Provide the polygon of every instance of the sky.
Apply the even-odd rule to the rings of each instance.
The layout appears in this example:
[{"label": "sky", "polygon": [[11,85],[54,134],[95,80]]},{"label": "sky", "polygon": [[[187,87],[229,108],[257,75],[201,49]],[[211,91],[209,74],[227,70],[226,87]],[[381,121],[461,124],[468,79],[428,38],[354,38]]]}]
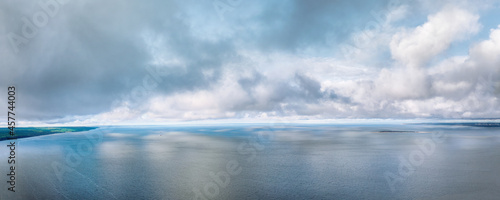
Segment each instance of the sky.
[{"label": "sky", "polygon": [[2,0],[0,4],[0,87],[3,94],[0,103],[6,109],[0,116],[7,117],[7,86],[16,86],[16,114],[19,125],[50,124],[83,125],[118,124],[159,124],[173,122],[208,120],[252,121],[356,119],[457,119],[498,118],[500,111],[500,2],[491,0],[413,0],[409,1],[329,0],[304,1],[300,0],[205,0],[201,1],[189,0],[100,1],[94,0]]}]

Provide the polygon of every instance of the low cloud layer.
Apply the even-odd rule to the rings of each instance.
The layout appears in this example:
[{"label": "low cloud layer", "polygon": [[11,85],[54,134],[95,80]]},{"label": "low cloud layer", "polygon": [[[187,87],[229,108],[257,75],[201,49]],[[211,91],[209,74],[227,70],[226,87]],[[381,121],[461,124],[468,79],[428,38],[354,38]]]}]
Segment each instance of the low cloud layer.
[{"label": "low cloud layer", "polygon": [[[499,3],[485,0],[479,4],[472,1],[367,1],[285,1],[166,1],[122,2],[114,1],[42,0],[38,2],[6,1],[0,3],[0,54],[2,62],[1,84],[5,89],[9,84],[18,87],[17,111],[21,120],[27,124],[35,122],[81,124],[124,123],[159,123],[171,121],[214,119],[235,119],[242,120],[287,118],[302,119],[363,118],[493,118],[499,116],[500,74],[500,38]],[[6,105],[6,100],[1,98],[0,103]]]}]

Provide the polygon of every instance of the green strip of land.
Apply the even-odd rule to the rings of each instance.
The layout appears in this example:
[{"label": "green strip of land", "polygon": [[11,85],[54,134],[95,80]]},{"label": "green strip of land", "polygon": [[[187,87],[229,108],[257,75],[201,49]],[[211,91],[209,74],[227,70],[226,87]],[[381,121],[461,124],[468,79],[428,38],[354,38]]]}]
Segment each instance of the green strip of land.
[{"label": "green strip of land", "polygon": [[37,136],[52,134],[60,133],[73,132],[89,131],[90,130],[98,128],[96,127],[21,127],[13,129],[15,130],[15,135],[14,136],[10,136],[10,130],[7,128],[0,128],[0,141],[5,140],[20,138],[32,137]]}]

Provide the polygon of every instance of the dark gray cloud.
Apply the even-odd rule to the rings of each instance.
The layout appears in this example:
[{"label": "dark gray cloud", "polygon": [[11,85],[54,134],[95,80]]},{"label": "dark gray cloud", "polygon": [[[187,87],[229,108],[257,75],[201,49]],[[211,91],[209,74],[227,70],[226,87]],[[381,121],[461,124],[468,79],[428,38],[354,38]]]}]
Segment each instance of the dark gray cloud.
[{"label": "dark gray cloud", "polygon": [[[20,110],[28,120],[39,120],[63,117],[67,115],[86,115],[95,114],[109,110],[112,103],[129,93],[135,86],[140,85],[143,77],[147,75],[145,68],[152,58],[143,37],[145,30],[163,39],[161,44],[170,55],[184,61],[184,70],[172,68],[170,72],[154,91],[166,94],[174,92],[206,88],[219,79],[222,66],[241,59],[233,44],[240,41],[245,48],[253,48],[258,51],[281,50],[292,52],[302,48],[326,46],[326,37],[345,38],[356,21],[364,21],[356,13],[367,12],[374,6],[358,1],[316,1],[312,2],[296,1],[284,2],[278,1],[245,2],[241,5],[257,6],[261,11],[248,18],[238,16],[238,13],[230,13],[234,18],[223,21],[215,16],[216,12],[210,3],[203,3],[196,5],[190,1],[150,1],[125,3],[114,1],[68,1],[65,5],[58,4],[59,8],[54,17],[49,17],[47,25],[38,28],[36,35],[26,43],[18,46],[20,52],[5,54],[11,62],[7,68],[21,68],[14,74],[3,73],[2,85],[13,84],[20,89]],[[5,28],[2,34],[5,38],[10,31],[22,36],[23,17],[27,17],[31,22],[34,14],[44,10],[34,2],[14,1],[3,1],[1,6],[4,17],[1,22]],[[307,101],[313,101],[323,96],[319,91],[320,84],[298,74],[295,78],[300,88],[291,89],[286,83],[276,86],[278,92],[272,101],[280,102],[286,99],[303,99]],[[205,18],[212,20],[208,24],[222,24],[234,31],[230,37],[211,41],[203,39],[192,31],[199,28],[192,26],[193,21],[201,21]],[[2,40],[4,51],[13,50],[8,40]],[[253,82],[242,80],[243,87],[252,87]],[[201,5],[205,10],[197,15],[189,15],[193,11],[199,11]],[[204,75],[203,70],[212,70],[212,76],[208,77]],[[237,9],[243,12],[251,12],[242,7]],[[258,29],[248,29],[250,25],[258,26]]]},{"label": "dark gray cloud", "polygon": [[[186,70],[182,73],[172,70],[172,74],[166,77],[157,90],[166,93],[174,91],[190,90],[199,87],[205,87],[217,78],[222,64],[235,56],[229,41],[213,42],[202,41],[191,35],[187,20],[178,16],[184,11],[178,9],[182,6],[173,1],[154,1],[130,3],[83,1],[74,1],[60,6],[59,10],[46,26],[38,28],[37,33],[28,43],[19,45],[19,53],[7,54],[14,61],[10,67],[22,69],[15,74],[3,73],[2,85],[13,84],[18,87],[21,96],[19,109],[25,119],[46,119],[63,117],[67,115],[81,115],[96,114],[110,109],[112,103],[128,93],[136,86],[142,83],[143,77],[147,75],[145,68],[152,58],[142,36],[145,30],[152,31],[168,39],[164,44],[174,55],[187,61]],[[22,17],[30,17],[41,9],[36,6],[21,2],[3,2],[9,16],[7,21],[2,21],[6,26],[3,36],[10,32],[22,35]],[[200,71],[207,68],[215,69],[213,79],[205,79]],[[2,47],[12,50],[7,40],[3,43]]]},{"label": "dark gray cloud", "polygon": [[[388,1],[364,1],[360,0],[350,1],[328,0],[308,1],[295,0],[291,1],[274,1],[246,2],[242,5],[255,4],[258,6],[260,11],[250,17],[241,17],[237,14],[233,14],[234,18],[229,18],[233,23],[234,29],[238,31],[236,34],[243,39],[254,41],[248,45],[257,48],[262,51],[282,51],[294,53],[299,53],[307,49],[314,49],[315,53],[332,53],[332,48],[349,40],[351,32],[362,30],[368,21],[375,19],[370,14],[371,11],[375,11],[384,10],[387,5]],[[243,7],[241,12],[246,12]]]}]

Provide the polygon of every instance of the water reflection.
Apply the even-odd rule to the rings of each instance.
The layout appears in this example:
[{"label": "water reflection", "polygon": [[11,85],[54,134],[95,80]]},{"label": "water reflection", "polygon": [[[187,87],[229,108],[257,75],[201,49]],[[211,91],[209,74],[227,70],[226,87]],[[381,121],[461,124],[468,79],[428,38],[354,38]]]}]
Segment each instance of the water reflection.
[{"label": "water reflection", "polygon": [[[357,199],[361,198],[378,199],[422,198],[427,199],[453,198],[462,195],[480,198],[496,197],[500,178],[500,157],[498,128],[457,127],[403,125],[383,126],[294,126],[274,128],[245,125],[247,126],[208,127],[111,127],[79,133],[68,133],[21,139],[17,141],[19,145],[17,194],[13,195],[2,192],[1,199],[193,199],[197,189],[206,197],[211,196],[203,189],[216,181],[209,174],[227,172],[227,164],[234,161],[242,168],[241,173],[229,176],[229,183],[226,187],[219,184],[216,199]],[[391,191],[384,176],[387,171],[397,173],[400,166],[399,157],[407,158],[414,151],[419,149],[414,140],[430,139],[435,132],[442,132],[447,136],[443,143],[437,144],[435,150],[398,185],[395,191]],[[67,167],[59,180],[54,162]],[[80,162],[68,162],[68,156],[82,153]],[[382,130],[412,130],[418,133],[400,132],[378,132]],[[87,135],[102,136],[102,140],[94,143]],[[1,170],[6,170],[6,162],[0,162]],[[6,151],[0,151],[0,157],[7,157]],[[8,141],[1,141],[1,145],[6,145]]]}]

